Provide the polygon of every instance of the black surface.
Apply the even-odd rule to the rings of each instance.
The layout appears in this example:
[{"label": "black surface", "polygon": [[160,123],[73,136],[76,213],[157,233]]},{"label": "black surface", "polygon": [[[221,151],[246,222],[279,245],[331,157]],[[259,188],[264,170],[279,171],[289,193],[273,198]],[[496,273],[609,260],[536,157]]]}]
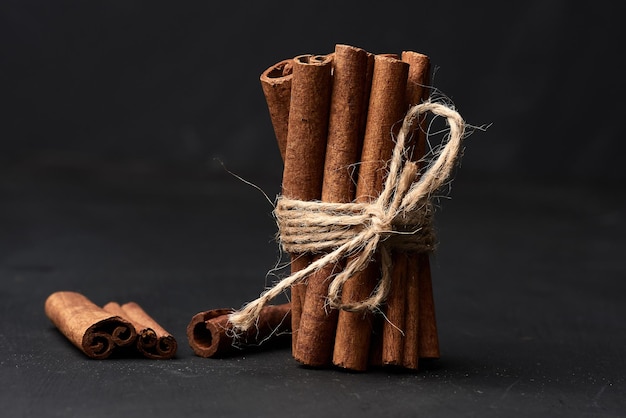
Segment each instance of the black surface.
[{"label": "black surface", "polygon": [[[0,7],[0,417],[220,416],[626,416],[626,303],[626,246],[625,145],[621,124],[625,111],[622,13],[615,2],[572,3],[564,1],[488,2],[380,2],[366,7],[362,1],[280,4],[224,2],[167,3],[130,1],[113,3],[6,1]],[[219,164],[261,187],[272,199],[280,189],[281,164],[257,77],[268,65],[300,53],[329,53],[337,42],[352,44],[377,53],[413,50],[428,54],[437,69],[433,85],[452,99],[465,119],[473,125],[494,124],[471,137],[449,201],[444,199],[437,220],[441,245],[432,263],[442,357],[413,374],[380,369],[363,374],[302,368],[295,363],[288,348],[248,353],[230,359],[212,360],[195,357],[185,341],[184,329],[194,313],[210,308],[237,307],[257,296],[272,279],[264,277],[280,259],[270,205],[260,192],[234,178]],[[136,301],[179,339],[179,355],[169,362],[132,359],[89,360],[62,337],[43,314],[45,297],[57,290],[77,290],[97,303]]]},{"label": "black surface", "polygon": [[[270,207],[261,194],[225,173],[206,174],[125,167],[12,167],[2,168],[2,228],[0,385],[3,416],[185,416],[382,416],[623,416],[626,407],[625,360],[626,326],[624,244],[626,201],[609,187],[596,190],[571,184],[546,185],[475,179],[458,176],[452,200],[444,202],[438,218],[441,245],[432,265],[443,358],[413,374],[380,369],[363,374],[301,368],[291,357],[289,348],[247,353],[228,359],[204,359],[194,356],[185,340],[185,326],[195,313],[210,308],[237,306],[259,294],[264,285],[264,275],[278,258]],[[136,300],[178,339],[180,346],[178,357],[170,362],[135,359],[90,360],[64,339],[43,314],[44,299],[56,290],[78,290],[97,303]],[[271,190],[271,179],[258,179],[257,183]]]}]

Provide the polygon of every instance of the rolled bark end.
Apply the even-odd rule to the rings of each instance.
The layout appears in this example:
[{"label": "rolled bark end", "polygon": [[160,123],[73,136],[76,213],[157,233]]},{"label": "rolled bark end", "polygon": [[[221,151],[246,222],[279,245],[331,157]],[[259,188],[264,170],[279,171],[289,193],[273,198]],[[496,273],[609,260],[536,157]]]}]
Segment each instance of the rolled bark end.
[{"label": "rolled bark end", "polygon": [[116,302],[112,301],[103,306],[104,310],[112,314],[119,316],[132,324],[137,333],[136,348],[141,354],[150,359],[168,359],[175,356],[177,348],[177,343],[174,337],[145,312],[141,306],[134,302],[129,302],[121,305]]},{"label": "rolled bark end", "polygon": [[94,359],[103,359],[109,357],[117,348],[126,347],[132,345],[136,339],[136,333],[132,325],[126,323],[123,319],[117,317],[113,317],[95,324],[86,330],[82,340],[81,348],[85,354]]},{"label": "rolled bark end", "polygon": [[148,328],[142,330],[139,335],[137,341],[137,349],[146,357],[152,359],[168,359],[174,357],[177,350],[177,340],[171,335],[158,336],[154,330]]},{"label": "rolled bark end", "polygon": [[193,316],[187,327],[187,335],[189,344],[196,355],[206,358],[211,357],[225,357],[246,348],[255,347],[267,342],[267,340],[277,340],[279,336],[291,332],[291,305],[287,304],[266,306],[261,311],[257,325],[238,335],[234,330],[229,320],[233,309],[217,309],[201,312]]},{"label": "rolled bark end", "polygon": [[[220,340],[226,337],[226,333],[221,331],[211,320],[216,318],[223,317],[226,324],[229,315],[234,311],[230,309],[216,309],[198,313],[193,316],[187,327],[187,335],[189,344],[196,355],[206,358],[216,356],[221,346],[224,345]],[[232,343],[232,338],[228,343]]]},{"label": "rolled bark end", "polygon": [[294,60],[299,64],[319,65],[322,66],[330,64],[332,62],[334,54],[320,55],[303,54],[295,57]]},{"label": "rolled bark end", "polygon": [[89,357],[96,359],[104,359],[113,354],[119,348],[123,348],[132,345],[136,340],[136,332],[132,324],[120,317],[107,312],[79,293],[67,291],[60,291],[52,294],[47,298],[44,308],[47,316],[62,334]]}]

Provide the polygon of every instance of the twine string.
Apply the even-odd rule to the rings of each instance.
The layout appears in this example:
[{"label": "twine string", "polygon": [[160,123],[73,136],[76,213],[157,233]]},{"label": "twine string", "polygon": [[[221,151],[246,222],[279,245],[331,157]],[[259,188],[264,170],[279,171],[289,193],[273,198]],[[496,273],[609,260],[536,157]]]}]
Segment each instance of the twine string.
[{"label": "twine string", "polygon": [[[445,104],[428,101],[411,107],[405,116],[394,147],[383,189],[377,199],[370,203],[330,203],[315,201],[302,201],[280,197],[276,203],[275,214],[279,229],[279,238],[284,250],[292,254],[309,253],[323,254],[305,268],[286,277],[264,292],[256,299],[230,315],[229,320],[235,330],[244,331],[255,325],[261,310],[268,302],[323,267],[349,257],[344,270],[337,274],[329,284],[328,301],[331,307],[353,312],[359,312],[378,309],[387,297],[391,283],[392,249],[402,249],[419,252],[433,251],[435,239],[432,227],[432,212],[431,197],[451,176],[461,151],[462,141],[464,137],[465,123],[457,111]],[[412,133],[420,115],[427,112],[445,118],[449,127],[449,132],[438,153],[418,180],[418,166],[406,158],[406,144]],[[342,302],[341,291],[346,281],[367,267],[378,251],[380,255],[381,267],[381,277],[374,292],[365,300],[353,302]]]}]

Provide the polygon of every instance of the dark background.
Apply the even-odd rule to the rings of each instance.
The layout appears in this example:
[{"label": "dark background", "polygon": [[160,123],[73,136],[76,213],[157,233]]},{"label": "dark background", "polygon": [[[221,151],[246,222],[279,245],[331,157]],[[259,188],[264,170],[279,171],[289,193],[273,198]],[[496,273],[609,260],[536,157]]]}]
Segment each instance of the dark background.
[{"label": "dark background", "polygon": [[[623,123],[625,93],[621,9],[605,1],[577,4],[569,2],[332,2],[264,3],[212,2],[52,2],[11,0],[0,3],[0,315],[0,403],[6,416],[95,416],[148,413],[157,416],[381,415],[400,416],[626,416],[624,298],[626,210]],[[299,368],[287,349],[249,354],[222,361],[196,358],[185,344],[184,329],[192,315],[204,309],[237,306],[255,297],[270,280],[264,276],[279,258],[270,206],[261,194],[233,177],[224,167],[256,184],[272,198],[279,192],[282,167],[258,78],[265,67],[302,53],[330,53],[336,43],[348,43],[376,53],[412,50],[428,54],[437,70],[432,84],[451,99],[469,124],[492,126],[469,137],[450,199],[443,202],[438,219],[440,246],[432,264],[443,358],[414,374],[382,370],[361,374]],[[77,290],[96,302],[136,300],[178,338],[179,358],[165,363],[135,360],[89,361],[62,338],[42,312],[46,296],[57,290]]]},{"label": "dark background", "polygon": [[491,130],[470,141],[464,171],[548,179],[624,179],[626,170],[620,160],[624,146],[618,134],[624,107],[624,84],[621,79],[626,67],[621,57],[621,30],[618,9],[602,1],[584,7],[563,1],[502,3],[498,2],[387,2],[364,5],[359,2],[300,2],[289,4],[199,2],[177,5],[160,2],[4,2],[1,7],[2,18],[3,138],[0,151],[6,159],[33,158],[126,161],[137,160],[201,166],[217,156],[238,170],[271,170],[277,164],[269,120],[258,81],[261,72],[276,61],[302,53],[330,53],[336,43],[348,43],[376,53],[413,50],[427,54],[438,69],[433,84],[453,100],[468,122],[477,125],[493,123]]}]

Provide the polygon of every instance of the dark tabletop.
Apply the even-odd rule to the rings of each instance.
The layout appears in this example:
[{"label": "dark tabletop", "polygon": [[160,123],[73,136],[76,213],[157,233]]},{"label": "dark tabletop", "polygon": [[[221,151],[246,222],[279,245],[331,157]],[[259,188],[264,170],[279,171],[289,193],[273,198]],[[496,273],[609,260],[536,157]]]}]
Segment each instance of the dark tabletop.
[{"label": "dark tabletop", "polygon": [[[565,183],[544,184],[458,175],[449,200],[442,201],[437,220],[440,246],[433,260],[433,277],[442,357],[413,373],[382,369],[361,373],[303,368],[292,359],[289,346],[243,353],[227,359],[196,358],[186,342],[185,327],[194,314],[205,309],[240,306],[256,296],[273,279],[264,276],[280,259],[270,205],[261,193],[219,169],[196,172],[156,166],[99,163],[66,165],[23,163],[3,166],[0,178],[1,207],[0,324],[0,398],[4,416],[225,416],[544,416],[624,416],[626,409],[625,359],[626,327],[624,242],[626,201],[611,184],[600,188]],[[47,295],[59,290],[79,291],[96,303],[136,301],[179,340],[177,358],[161,361],[127,358],[91,360],[69,343],[47,319],[42,308]],[[249,178],[272,196],[280,178]]]}]

